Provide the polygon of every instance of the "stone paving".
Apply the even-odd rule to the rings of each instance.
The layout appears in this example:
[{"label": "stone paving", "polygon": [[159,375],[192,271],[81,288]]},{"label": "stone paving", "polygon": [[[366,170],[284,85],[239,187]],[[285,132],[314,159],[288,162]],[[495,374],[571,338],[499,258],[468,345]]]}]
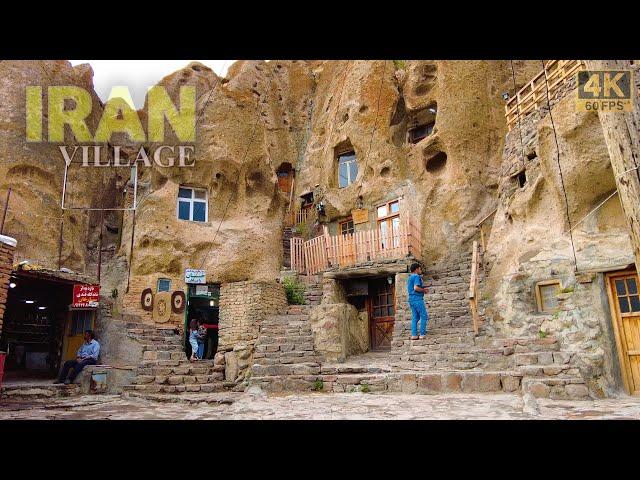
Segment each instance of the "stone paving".
[{"label": "stone paving", "polygon": [[251,393],[220,393],[183,395],[178,398],[159,394],[149,398],[134,398],[116,395],[89,395],[66,398],[23,400],[0,400],[0,420],[15,419],[88,419],[119,419],[123,420],[144,419],[368,419],[633,419],[640,420],[640,398],[623,397],[616,399],[577,401],[538,399],[539,415],[532,416],[523,412],[523,400],[521,396],[509,394],[462,394],[428,395],[355,393],[314,393],[283,395],[267,395],[259,391]]}]

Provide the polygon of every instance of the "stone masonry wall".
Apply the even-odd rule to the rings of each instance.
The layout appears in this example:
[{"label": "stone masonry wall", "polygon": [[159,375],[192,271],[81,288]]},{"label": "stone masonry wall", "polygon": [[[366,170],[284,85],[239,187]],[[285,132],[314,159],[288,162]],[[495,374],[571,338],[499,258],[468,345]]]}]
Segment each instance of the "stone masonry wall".
[{"label": "stone masonry wall", "polygon": [[8,292],[8,286],[10,282],[10,276],[12,269],[15,249],[17,242],[13,238],[2,235],[0,235],[0,333],[2,332],[3,320]]},{"label": "stone masonry wall", "polygon": [[283,313],[287,307],[286,295],[281,284],[276,282],[265,282],[243,281],[223,284],[222,283],[220,295],[219,350],[230,350],[239,343],[254,344],[257,338],[260,324],[265,315]]}]

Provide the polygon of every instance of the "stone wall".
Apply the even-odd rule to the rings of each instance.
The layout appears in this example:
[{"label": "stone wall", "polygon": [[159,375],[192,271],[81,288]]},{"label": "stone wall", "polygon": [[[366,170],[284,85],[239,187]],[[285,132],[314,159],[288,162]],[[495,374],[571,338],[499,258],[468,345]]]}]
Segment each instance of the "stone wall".
[{"label": "stone wall", "polygon": [[[530,114],[507,135],[498,189],[498,205],[487,241],[485,260],[488,270],[480,296],[489,326],[498,334],[508,336],[553,334],[557,337],[563,350],[575,353],[576,363],[592,394],[599,396],[614,394],[619,388],[619,374],[603,272],[625,268],[634,261],[627,228],[618,198],[614,196],[601,207],[595,210],[616,188],[606,144],[597,114],[575,110],[575,81],[569,80],[551,101],[552,109],[542,108]],[[561,307],[555,314],[538,313],[535,295],[536,282],[559,278],[563,287],[572,292],[562,296]],[[525,171],[523,179],[516,175]]]},{"label": "stone wall", "polygon": [[2,332],[3,320],[7,298],[10,280],[10,276],[12,269],[15,249],[17,244],[16,240],[8,236],[0,235],[0,333]]},{"label": "stone wall", "polygon": [[284,289],[280,283],[274,282],[262,282],[245,281],[222,284],[220,294],[219,343],[219,350],[230,350],[238,344],[247,344],[252,346],[257,338],[260,323],[266,315],[282,313],[286,310],[287,302]]}]

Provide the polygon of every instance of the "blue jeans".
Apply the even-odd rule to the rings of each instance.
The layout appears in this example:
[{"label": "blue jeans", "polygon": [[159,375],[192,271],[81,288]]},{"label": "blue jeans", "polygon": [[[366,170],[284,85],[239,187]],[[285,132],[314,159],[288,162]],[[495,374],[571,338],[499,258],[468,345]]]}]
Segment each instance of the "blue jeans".
[{"label": "blue jeans", "polygon": [[200,359],[202,359],[204,354],[204,349],[205,345],[204,342],[198,342],[197,351],[197,357]]},{"label": "blue jeans", "polygon": [[411,311],[412,315],[411,330],[411,336],[417,336],[418,322],[421,318],[420,327],[420,334],[421,336],[426,334],[428,319],[429,319],[424,300],[420,299],[421,300],[409,300],[409,304]]},{"label": "blue jeans", "polygon": [[198,355],[199,346],[197,340],[194,338],[189,338],[189,342],[191,346],[192,351],[192,355],[196,357],[198,356],[197,353]]}]

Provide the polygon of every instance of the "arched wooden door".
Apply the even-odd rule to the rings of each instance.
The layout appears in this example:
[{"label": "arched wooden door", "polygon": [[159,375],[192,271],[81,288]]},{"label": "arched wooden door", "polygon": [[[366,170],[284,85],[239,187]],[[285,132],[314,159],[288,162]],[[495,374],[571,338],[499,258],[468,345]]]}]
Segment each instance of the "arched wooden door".
[{"label": "arched wooden door", "polygon": [[613,323],[624,384],[628,392],[632,395],[640,395],[640,281],[636,271],[625,271],[607,274],[607,283]]}]

